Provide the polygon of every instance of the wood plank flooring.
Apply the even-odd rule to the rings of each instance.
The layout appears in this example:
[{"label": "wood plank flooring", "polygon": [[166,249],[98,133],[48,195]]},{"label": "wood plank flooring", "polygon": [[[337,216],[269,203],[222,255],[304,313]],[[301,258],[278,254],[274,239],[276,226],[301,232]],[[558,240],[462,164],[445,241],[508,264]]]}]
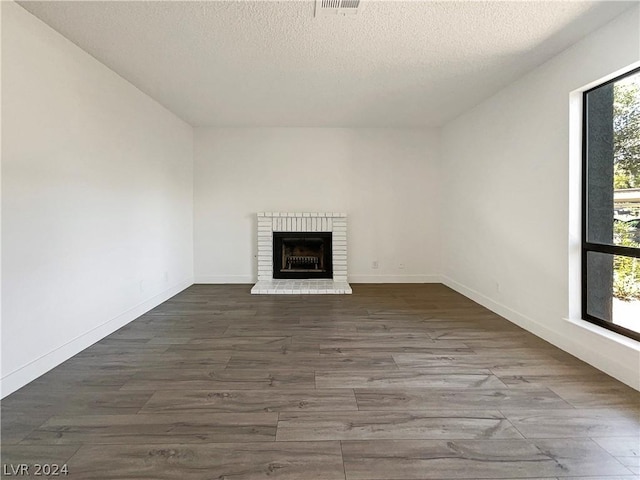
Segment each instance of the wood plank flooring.
[{"label": "wood plank flooring", "polygon": [[252,296],[248,285],[194,285],[2,401],[2,463],[9,467],[21,464],[68,464],[68,478],[82,480],[127,479],[242,480],[265,479],[309,480],[422,480],[431,479],[628,480],[640,478],[640,394],[442,285],[353,285],[354,295]]}]

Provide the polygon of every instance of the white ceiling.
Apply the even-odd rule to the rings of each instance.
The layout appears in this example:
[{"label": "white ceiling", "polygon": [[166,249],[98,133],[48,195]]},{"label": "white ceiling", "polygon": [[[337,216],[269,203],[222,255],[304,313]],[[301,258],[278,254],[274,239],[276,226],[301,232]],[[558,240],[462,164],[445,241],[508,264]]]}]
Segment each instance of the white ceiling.
[{"label": "white ceiling", "polygon": [[314,17],[314,1],[140,1],[136,2],[106,1],[22,1],[21,5],[193,126],[224,126],[397,127],[442,125],[626,10],[637,2],[529,1],[498,2],[494,1],[412,1],[408,2],[366,0],[361,13],[354,17]]}]

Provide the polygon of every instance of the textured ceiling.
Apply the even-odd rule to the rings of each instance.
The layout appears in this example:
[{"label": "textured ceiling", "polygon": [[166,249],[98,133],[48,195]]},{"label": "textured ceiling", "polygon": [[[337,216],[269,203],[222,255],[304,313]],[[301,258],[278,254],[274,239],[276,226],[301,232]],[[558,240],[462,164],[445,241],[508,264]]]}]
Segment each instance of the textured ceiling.
[{"label": "textured ceiling", "polygon": [[354,17],[314,17],[314,1],[293,1],[123,2],[119,1],[19,2],[22,6],[194,126],[292,126],[397,127],[442,125],[637,3],[633,2],[610,2],[554,1],[550,2],[380,1],[366,0],[361,13]]}]

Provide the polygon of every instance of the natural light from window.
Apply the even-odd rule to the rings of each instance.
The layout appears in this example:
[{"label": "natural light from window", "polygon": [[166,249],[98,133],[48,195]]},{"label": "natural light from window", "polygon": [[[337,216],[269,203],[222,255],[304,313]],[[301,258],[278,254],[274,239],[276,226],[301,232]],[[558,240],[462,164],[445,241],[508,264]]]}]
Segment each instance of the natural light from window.
[{"label": "natural light from window", "polygon": [[584,123],[583,152],[584,168],[582,282],[583,291],[582,310],[583,318],[604,327],[633,338],[640,340],[640,68],[593,88],[583,93]]},{"label": "natural light from window", "polygon": [[[614,85],[614,244],[624,246],[640,248],[640,72],[618,81]],[[614,256],[613,308],[613,323],[640,333],[640,259],[630,257]]]}]

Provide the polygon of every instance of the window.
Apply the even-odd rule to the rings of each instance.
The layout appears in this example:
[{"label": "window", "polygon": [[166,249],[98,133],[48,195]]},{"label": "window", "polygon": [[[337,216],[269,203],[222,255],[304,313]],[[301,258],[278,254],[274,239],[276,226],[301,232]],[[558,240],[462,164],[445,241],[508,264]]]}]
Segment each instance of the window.
[{"label": "window", "polygon": [[623,75],[583,93],[583,176],[582,261],[582,315],[584,319],[640,341],[640,68]]}]

